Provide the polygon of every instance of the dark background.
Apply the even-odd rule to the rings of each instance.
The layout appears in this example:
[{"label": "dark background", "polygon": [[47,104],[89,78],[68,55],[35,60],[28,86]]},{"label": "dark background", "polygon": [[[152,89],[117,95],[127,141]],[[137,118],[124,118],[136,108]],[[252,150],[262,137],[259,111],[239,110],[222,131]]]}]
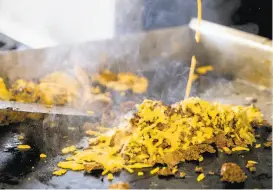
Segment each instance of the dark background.
[{"label": "dark background", "polygon": [[[244,31],[249,32],[272,39],[272,0],[203,0],[203,19],[225,25],[233,27]],[[144,8],[143,21],[145,30],[149,30],[173,26],[177,26],[189,23],[189,22],[192,17],[196,17],[196,0],[144,0]]]}]

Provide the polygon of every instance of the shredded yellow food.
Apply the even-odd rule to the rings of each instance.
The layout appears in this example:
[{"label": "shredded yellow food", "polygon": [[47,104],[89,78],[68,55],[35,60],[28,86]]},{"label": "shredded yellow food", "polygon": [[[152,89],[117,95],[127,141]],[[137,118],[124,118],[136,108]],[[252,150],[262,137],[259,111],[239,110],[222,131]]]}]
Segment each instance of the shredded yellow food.
[{"label": "shredded yellow food", "polygon": [[18,140],[23,140],[24,138],[24,136],[23,135],[19,135],[18,138]]},{"label": "shredded yellow food", "polygon": [[201,157],[197,160],[200,162],[202,162],[204,160],[203,156],[199,156]]},{"label": "shredded yellow food", "polygon": [[[80,71],[76,77],[63,72],[54,72],[47,75],[42,78],[37,82],[27,80],[19,79],[11,83],[11,88],[8,89],[3,79],[0,76],[0,100],[21,102],[26,103],[39,103],[44,105],[50,109],[53,105],[66,105],[78,108],[79,105],[95,105],[98,103],[107,104],[107,105],[112,103],[111,94],[108,92],[102,93],[100,87],[93,83],[89,86],[89,76],[82,77],[81,74],[83,74],[82,69],[75,69]],[[112,74],[114,73],[107,74],[107,71],[96,76],[93,82],[98,82],[114,90],[124,91],[129,89],[134,93],[142,93],[146,92],[148,85],[148,81],[145,77],[141,77],[131,73],[126,73]],[[25,121],[27,119],[31,119],[33,120],[43,118],[42,114],[17,113],[7,110],[0,110],[0,125],[7,125],[11,123],[17,123]],[[94,113],[87,111],[88,114],[92,115]],[[110,77],[114,74],[114,78]]]},{"label": "shredded yellow food", "polygon": [[197,68],[196,71],[198,74],[205,74],[210,71],[213,71],[213,67],[210,65],[206,66],[202,66]]},{"label": "shredded yellow food", "polygon": [[233,152],[227,147],[223,147],[223,151],[227,154],[231,154]]},{"label": "shredded yellow food", "polygon": [[26,149],[30,149],[31,147],[28,145],[18,145],[17,148],[22,150]]},{"label": "shredded yellow food", "polygon": [[239,147],[236,147],[232,148],[232,151],[249,151],[249,148],[243,147],[237,146]]},{"label": "shredded yellow food", "polygon": [[261,146],[261,144],[257,144],[256,143],[255,148],[260,148]]},{"label": "shredded yellow food", "polygon": [[108,180],[113,180],[114,178],[113,174],[111,173],[110,172],[107,176]]},{"label": "shredded yellow food", "polygon": [[156,174],[159,170],[161,168],[158,167],[150,171],[150,173],[151,175]]},{"label": "shredded yellow food", "polygon": [[65,162],[60,162],[58,163],[58,167],[65,169],[70,169],[76,171],[83,170],[84,168],[84,166],[82,164],[76,163],[72,161],[67,161]]},{"label": "shredded yellow food", "polygon": [[[187,160],[199,160],[202,153],[206,152],[213,153],[216,151],[212,144],[216,144],[216,148],[224,150],[230,150],[234,151],[245,150],[255,142],[254,130],[252,124],[256,124],[263,121],[263,116],[257,109],[251,106],[248,107],[225,105],[217,103],[212,103],[196,98],[190,98],[169,106],[165,105],[158,101],[146,100],[141,104],[137,106],[138,111],[134,115],[122,128],[118,127],[99,136],[91,140],[88,148],[74,153],[67,161],[61,162],[60,167],[74,170],[76,165],[76,170],[84,170],[84,166],[93,165],[93,167],[85,167],[88,172],[99,168],[103,170],[103,176],[109,172],[114,173],[123,169],[131,173],[137,168],[152,167],[157,163],[166,164],[169,168],[173,168],[178,164]],[[156,168],[151,171],[152,175],[158,172],[160,168]]]},{"label": "shredded yellow food", "polygon": [[180,172],[179,174],[180,178],[184,178],[186,175],[186,173],[184,172]]},{"label": "shredded yellow food", "polygon": [[68,171],[65,169],[60,169],[55,171],[54,170],[53,175],[59,176],[63,175]]},{"label": "shredded yellow food", "polygon": [[70,146],[68,147],[67,147],[63,149],[62,148],[62,153],[65,154],[67,154],[75,151],[76,149],[76,147],[74,146]]},{"label": "shredded yellow food", "polygon": [[41,155],[40,153],[40,158],[46,158],[47,156],[47,155],[42,153]]},{"label": "shredded yellow food", "polygon": [[198,175],[197,180],[198,182],[202,181],[205,177],[204,173],[202,173]]},{"label": "shredded yellow food", "polygon": [[130,90],[134,93],[142,93],[146,92],[148,86],[148,82],[147,78],[143,77],[140,77],[132,73],[127,73],[127,72],[115,74],[108,70],[106,70],[101,73],[97,75],[93,76],[92,80],[98,82],[102,85],[106,86],[108,88],[113,89],[117,91],[125,91]]},{"label": "shredded yellow food", "polygon": [[3,78],[0,77],[0,100],[4,100],[6,101],[10,100],[11,96],[10,92],[8,90],[4,82]]},{"label": "shredded yellow food", "polygon": [[138,176],[143,176],[145,174],[142,172],[138,172]]}]

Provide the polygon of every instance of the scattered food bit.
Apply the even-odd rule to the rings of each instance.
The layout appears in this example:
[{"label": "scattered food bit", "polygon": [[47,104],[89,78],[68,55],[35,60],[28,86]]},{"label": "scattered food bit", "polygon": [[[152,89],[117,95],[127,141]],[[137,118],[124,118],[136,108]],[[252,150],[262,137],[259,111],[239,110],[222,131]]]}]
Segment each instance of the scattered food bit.
[{"label": "scattered food bit", "polygon": [[248,168],[250,172],[255,172],[256,171],[256,167],[254,166],[258,163],[255,161],[249,160],[246,165],[246,168]]},{"label": "scattered food bit", "polygon": [[142,172],[138,172],[138,176],[143,176],[145,174]]},{"label": "scattered food bit", "polygon": [[68,136],[63,136],[63,140],[64,139],[68,138]]},{"label": "scattered food bit", "polygon": [[24,140],[24,136],[23,135],[19,135],[18,138],[18,140]]},{"label": "scattered food bit", "polygon": [[53,171],[53,175],[59,176],[63,175],[68,171],[65,169],[58,169],[60,170]]},{"label": "scattered food bit", "polygon": [[261,146],[261,144],[257,144],[256,143],[255,148],[260,148]]},{"label": "scattered food bit", "polygon": [[115,178],[114,177],[112,173],[109,173],[107,176],[108,180],[111,181]]},{"label": "scattered food bit", "polygon": [[199,173],[203,173],[203,168],[202,167],[196,166],[195,168],[195,172]]},{"label": "scattered food bit", "polygon": [[113,189],[130,189],[130,187],[129,183],[122,182],[118,182],[120,183],[111,184],[109,187],[110,190]]},{"label": "scattered food bit", "polygon": [[198,182],[202,181],[205,177],[204,173],[202,173],[198,175],[197,180]]},{"label": "scattered food bit", "polygon": [[258,162],[252,160],[248,160],[247,163],[250,164],[258,164]]},{"label": "scattered food bit", "polygon": [[204,160],[203,156],[200,156],[198,160],[200,162],[202,162]]},{"label": "scattered food bit", "polygon": [[196,71],[198,74],[202,74],[203,75],[210,71],[213,71],[213,67],[210,65],[206,66],[203,66],[196,68]]},{"label": "scattered food bit", "polygon": [[47,157],[47,155],[42,153],[41,155],[40,153],[40,158],[42,158],[42,159]]},{"label": "scattered food bit", "polygon": [[118,91],[123,91],[132,90],[133,93],[138,93],[138,94],[146,92],[148,86],[148,82],[147,78],[138,76],[132,73],[122,73],[122,72],[117,74],[110,72],[112,71],[106,70],[101,73],[95,76],[94,76],[92,80],[95,81],[99,82],[100,84],[105,86],[108,88]]},{"label": "scattered food bit", "polygon": [[228,154],[232,154],[232,152],[228,147],[224,147],[222,148],[225,153]]},{"label": "scattered food bit", "polygon": [[238,151],[249,151],[249,148],[237,146],[237,147],[232,148],[232,150],[233,152]]},{"label": "scattered food bit", "polygon": [[88,135],[95,136],[99,136],[102,134],[100,132],[94,131],[90,129],[91,130],[87,130],[85,133]]},{"label": "scattered food bit", "polygon": [[32,148],[28,145],[18,145],[17,148],[21,150],[26,150]]},{"label": "scattered food bit", "polygon": [[150,173],[151,175],[156,174],[159,170],[161,168],[158,167],[150,171]]},{"label": "scattered food bit", "polygon": [[179,175],[180,178],[185,178],[186,174],[185,172],[180,172]]},{"label": "scattered food bit", "polygon": [[125,96],[126,94],[126,92],[121,92],[120,94],[121,96]]},{"label": "scattered food bit", "polygon": [[253,173],[254,172],[256,172],[256,167],[252,166],[254,167],[249,167],[249,169],[248,167],[249,171]]},{"label": "scattered food bit", "polygon": [[74,146],[68,146],[70,147],[65,147],[67,148],[62,149],[62,153],[65,154],[71,153],[75,151],[76,149],[76,147]]},{"label": "scattered food bit", "polygon": [[59,162],[57,166],[60,168],[66,169],[70,169],[76,171],[84,170],[84,168],[83,164],[80,164],[73,161],[66,161],[62,162]]},{"label": "scattered food bit", "polygon": [[95,113],[92,111],[87,111],[88,116],[89,115],[93,115]]},{"label": "scattered food bit", "polygon": [[221,176],[222,176],[221,180],[233,183],[235,182],[239,183],[244,182],[247,178],[247,177],[242,169],[237,164],[233,163],[226,163],[222,165],[221,172]]},{"label": "scattered food bit", "polygon": [[211,175],[215,175],[215,172],[211,171],[209,171],[208,174]]},{"label": "scattered food bit", "polygon": [[30,178],[27,179],[30,180]]},{"label": "scattered food bit", "polygon": [[170,176],[176,174],[172,172],[174,171],[173,170],[167,167],[162,167],[164,168],[159,169],[157,173],[159,176]]},{"label": "scattered food bit", "polygon": [[268,148],[272,147],[272,141],[268,141],[268,142],[263,143],[264,147]]}]

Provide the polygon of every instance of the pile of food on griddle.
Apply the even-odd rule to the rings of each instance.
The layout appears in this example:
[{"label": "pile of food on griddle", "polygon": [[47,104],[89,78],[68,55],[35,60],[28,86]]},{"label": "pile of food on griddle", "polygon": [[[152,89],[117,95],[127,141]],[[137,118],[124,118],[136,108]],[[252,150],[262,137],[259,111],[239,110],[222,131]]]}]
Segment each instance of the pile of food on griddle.
[{"label": "pile of food on griddle", "polygon": [[[129,118],[125,119],[113,128],[96,127],[85,132],[90,136],[89,146],[83,149],[78,149],[74,146],[64,148],[61,153],[70,155],[58,164],[59,169],[53,171],[53,175],[64,175],[68,170],[92,172],[102,170],[101,175],[108,175],[109,180],[113,180],[113,174],[122,170],[132,173],[137,171],[137,175],[141,176],[146,172],[141,169],[150,168],[150,175],[173,176],[184,178],[187,174],[179,170],[178,164],[187,161],[203,161],[203,153],[214,153],[218,151],[228,154],[238,151],[249,151],[251,147],[257,146],[255,136],[255,127],[262,125],[264,121],[262,113],[253,106],[236,106],[213,103],[197,98],[190,98],[171,105],[166,105],[160,101],[146,99],[141,104],[137,105],[135,113]],[[40,103],[47,105],[76,105],[78,100],[81,99],[79,92],[80,86],[78,82],[65,73],[57,72],[46,76],[36,83],[32,81],[20,80],[15,81],[8,90],[2,78],[0,81],[0,99],[23,102]],[[91,78],[94,84],[89,87],[87,99],[91,102],[98,101],[111,102],[110,93],[103,93],[98,84],[114,90],[124,92],[130,90],[134,93],[144,93],[148,86],[148,81],[145,77],[141,77],[131,73],[123,73],[115,74],[109,71],[105,71]],[[221,173],[221,180],[231,182],[243,182],[247,177],[241,168],[234,163],[227,163],[222,166]],[[39,119],[40,115],[24,113],[20,114],[5,110],[0,112],[0,123],[22,122],[26,118]],[[195,168],[199,175],[196,181],[201,181],[206,177],[202,168]],[[256,162],[250,160],[246,167],[254,171]],[[264,146],[270,147],[273,142],[267,142]],[[209,172],[212,176],[215,172]]]}]

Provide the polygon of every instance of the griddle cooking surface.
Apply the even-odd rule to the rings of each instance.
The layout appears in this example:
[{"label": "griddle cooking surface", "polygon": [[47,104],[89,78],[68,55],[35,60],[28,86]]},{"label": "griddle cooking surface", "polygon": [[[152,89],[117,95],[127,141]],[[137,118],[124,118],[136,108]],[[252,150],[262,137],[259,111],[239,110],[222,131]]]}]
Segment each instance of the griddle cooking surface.
[{"label": "griddle cooking surface", "polygon": [[[149,171],[144,176],[140,177],[135,174],[129,174],[126,172],[122,172],[115,176],[114,180],[110,182],[104,177],[77,172],[69,171],[63,176],[57,177],[51,175],[58,162],[65,158],[58,155],[62,147],[69,145],[76,144],[82,148],[86,142],[86,139],[82,139],[82,134],[79,129],[80,121],[78,125],[73,125],[73,130],[67,126],[53,129],[44,127],[37,124],[32,124],[16,126],[9,126],[2,129],[0,139],[0,153],[1,157],[0,162],[0,187],[7,188],[108,188],[109,184],[122,181],[129,182],[132,188],[153,188],[158,189],[167,188],[171,189],[194,188],[272,188],[272,149],[252,148],[250,152],[236,153],[230,155],[226,155],[222,153],[204,155],[204,161],[200,163],[196,162],[189,162],[181,163],[179,169],[186,173],[186,179],[181,179],[172,177],[168,178],[160,178],[156,176],[150,176]],[[248,104],[245,98],[249,96],[258,99],[256,104],[262,111],[268,120],[271,113],[271,93],[267,91],[262,91],[250,86],[215,76],[211,75],[202,77],[193,87],[193,95],[212,101],[216,100],[220,102],[238,104]],[[186,77],[188,73],[188,69],[178,64],[174,64],[167,69],[165,67],[159,68],[156,72],[142,73],[149,78],[149,89],[146,95],[140,96],[131,95],[127,97],[121,97],[116,92],[115,99],[116,104],[122,101],[133,100],[140,103],[145,98],[160,99],[170,104],[183,99],[186,83]],[[220,180],[219,172],[221,165],[226,162],[235,162],[243,168],[248,176],[248,178],[245,183],[237,184],[222,183]],[[25,131],[27,135],[26,142],[33,148],[27,151],[20,152],[15,148],[19,142],[17,141],[18,132]],[[198,175],[194,171],[195,166],[199,164],[203,168],[206,174],[210,171],[214,171],[216,175],[206,175],[204,180],[198,183],[196,179]],[[258,161],[256,173],[251,174],[245,167],[247,160],[253,160]],[[261,135],[261,139],[257,139],[258,143],[263,143],[269,134],[271,129],[264,127],[256,131]],[[64,128],[69,132],[69,138],[63,139],[63,132]],[[46,153],[48,158],[44,160],[39,160],[40,153]],[[8,159],[4,159],[5,155]]]}]

